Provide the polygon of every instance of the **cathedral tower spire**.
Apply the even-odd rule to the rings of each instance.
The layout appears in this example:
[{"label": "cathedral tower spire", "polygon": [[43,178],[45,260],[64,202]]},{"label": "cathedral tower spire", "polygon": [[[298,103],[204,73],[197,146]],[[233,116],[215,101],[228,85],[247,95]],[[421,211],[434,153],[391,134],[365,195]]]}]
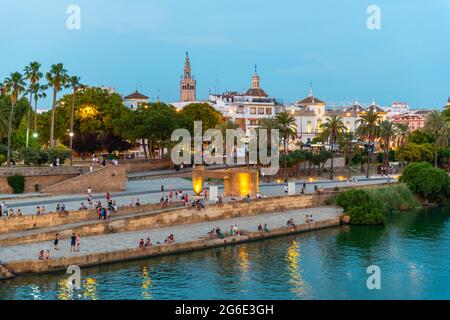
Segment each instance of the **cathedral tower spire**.
[{"label": "cathedral tower spire", "polygon": [[184,69],[184,75],[180,81],[180,101],[183,102],[187,102],[196,101],[196,80],[192,78],[191,72],[191,68],[189,56],[188,52],[186,52],[186,55]]}]

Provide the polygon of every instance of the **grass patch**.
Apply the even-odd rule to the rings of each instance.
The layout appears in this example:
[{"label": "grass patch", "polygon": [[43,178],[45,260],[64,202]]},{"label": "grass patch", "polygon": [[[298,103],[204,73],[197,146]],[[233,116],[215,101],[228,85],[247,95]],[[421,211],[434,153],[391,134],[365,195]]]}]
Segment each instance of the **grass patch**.
[{"label": "grass patch", "polygon": [[376,188],[366,190],[371,199],[378,203],[384,213],[390,213],[393,211],[404,211],[412,209],[421,206],[417,200],[406,184],[400,184],[393,186],[387,186]]}]

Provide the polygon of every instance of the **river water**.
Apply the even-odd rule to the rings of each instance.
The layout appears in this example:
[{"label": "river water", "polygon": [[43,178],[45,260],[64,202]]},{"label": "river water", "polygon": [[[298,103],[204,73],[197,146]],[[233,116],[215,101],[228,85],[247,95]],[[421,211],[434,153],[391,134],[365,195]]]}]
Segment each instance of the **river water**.
[{"label": "river water", "polygon": [[[25,276],[0,282],[0,299],[450,299],[450,209],[443,208],[414,211],[393,215],[386,226],[370,227],[346,226],[245,244],[196,252],[82,269],[81,289],[72,291],[67,289],[66,280],[68,275],[62,273],[49,275]],[[369,290],[367,286],[367,268],[372,265],[379,266],[381,289]]]}]

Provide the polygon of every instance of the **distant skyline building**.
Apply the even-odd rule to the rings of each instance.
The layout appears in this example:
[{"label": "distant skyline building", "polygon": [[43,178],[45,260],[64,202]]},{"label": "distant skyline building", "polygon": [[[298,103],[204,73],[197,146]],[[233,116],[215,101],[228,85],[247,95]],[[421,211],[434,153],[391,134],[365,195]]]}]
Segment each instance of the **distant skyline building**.
[{"label": "distant skyline building", "polygon": [[191,102],[196,101],[196,81],[193,77],[191,72],[191,68],[189,56],[188,52],[186,52],[186,55],[184,69],[184,75],[180,81],[180,102]]}]

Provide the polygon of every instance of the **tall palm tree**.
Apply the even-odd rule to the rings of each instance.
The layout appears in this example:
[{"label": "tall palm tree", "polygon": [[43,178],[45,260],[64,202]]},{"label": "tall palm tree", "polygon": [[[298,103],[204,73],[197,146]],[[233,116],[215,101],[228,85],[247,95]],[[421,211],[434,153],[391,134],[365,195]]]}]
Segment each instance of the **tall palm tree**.
[{"label": "tall palm tree", "polygon": [[386,120],[382,122],[381,122],[379,126],[379,135],[383,142],[384,146],[383,150],[384,154],[384,164],[383,164],[386,169],[386,171],[389,166],[389,157],[390,145],[393,140],[394,140],[398,133],[396,125],[391,121]]},{"label": "tall palm tree", "polygon": [[[278,113],[275,118],[278,128],[280,132],[280,136],[282,137],[284,146],[284,154],[286,157],[288,152],[289,139],[297,139],[297,128],[295,122],[295,118],[288,113],[284,111],[285,112]],[[284,170],[285,180],[287,182],[287,157],[284,162],[285,166]]]},{"label": "tall palm tree", "polygon": [[351,174],[350,169],[350,164],[351,160],[353,157],[357,148],[357,143],[358,137],[356,133],[354,132],[348,131],[344,131],[339,137],[339,146],[340,150],[344,155],[345,163],[345,167],[347,170],[347,175],[350,179]]},{"label": "tall palm tree", "polygon": [[38,100],[41,99],[45,99],[47,95],[46,91],[49,87],[45,85],[41,85],[40,83],[36,83],[34,86],[33,90],[34,104],[34,126],[33,137],[37,138],[37,110]]},{"label": "tall palm tree", "polygon": [[334,146],[337,142],[338,138],[342,133],[346,131],[346,127],[343,122],[341,117],[337,116],[336,114],[332,114],[331,116],[327,118],[325,122],[320,125],[321,132],[320,135],[323,141],[329,141],[330,145],[331,158],[330,179],[333,180],[333,162]]},{"label": "tall palm tree", "polygon": [[9,77],[5,79],[4,84],[6,88],[6,92],[10,94],[11,103],[11,107],[8,124],[7,153],[7,165],[10,166],[11,164],[11,145],[12,123],[14,115],[14,109],[21,91],[22,93],[25,89],[25,82],[22,74],[18,72],[13,72]]},{"label": "tall palm tree", "polygon": [[50,146],[53,147],[55,146],[54,132],[55,120],[56,107],[57,99],[57,93],[63,88],[65,88],[68,80],[67,72],[64,68],[62,63],[52,64],[50,71],[46,73],[46,76],[49,86],[53,87],[53,95],[52,112],[50,134]]},{"label": "tall palm tree", "polygon": [[[408,140],[409,130],[409,124],[407,123],[398,123],[396,124],[397,130],[397,134],[396,145],[398,149],[399,149],[403,148],[406,144]],[[400,163],[402,169],[404,166],[403,155],[400,151],[399,156],[400,154]]]},{"label": "tall palm tree", "polygon": [[440,147],[444,147],[448,145],[449,128],[445,117],[442,113],[436,110],[428,114],[425,122],[424,131],[432,135],[435,139],[435,167],[439,166],[438,165],[438,151]]},{"label": "tall palm tree", "polygon": [[380,115],[372,109],[368,109],[370,110],[362,115],[360,119],[357,120],[357,124],[359,125],[357,129],[357,133],[367,141],[367,160],[366,177],[369,178],[370,159],[370,155],[371,147],[374,141],[378,136],[379,132],[379,127]]},{"label": "tall palm tree", "polygon": [[[68,82],[73,91],[72,92],[72,103],[70,119],[70,131],[69,135],[70,139],[70,145],[69,147],[72,151],[73,143],[73,139],[74,131],[73,133],[74,117],[74,113],[75,103],[76,93],[79,88],[83,86],[82,85],[80,81],[80,77],[76,76],[72,76],[68,78]],[[73,165],[73,152],[71,152],[71,165]]]},{"label": "tall palm tree", "polygon": [[25,67],[24,71],[24,75],[25,79],[29,80],[29,87],[28,91],[30,95],[29,100],[29,105],[27,115],[27,119],[26,140],[26,147],[28,147],[29,143],[30,123],[32,104],[33,95],[34,89],[35,84],[43,77],[43,73],[40,70],[41,64],[38,62],[34,61]]},{"label": "tall palm tree", "polygon": [[[276,119],[274,118],[265,118],[260,120],[258,130],[262,129],[266,130],[267,134],[267,148],[270,152],[272,145],[271,141],[272,142],[270,137],[272,136],[272,130],[279,130],[279,125]],[[263,135],[258,134],[259,139]]]},{"label": "tall palm tree", "polygon": [[2,104],[0,107],[0,140],[7,134],[8,128],[8,110]]}]

